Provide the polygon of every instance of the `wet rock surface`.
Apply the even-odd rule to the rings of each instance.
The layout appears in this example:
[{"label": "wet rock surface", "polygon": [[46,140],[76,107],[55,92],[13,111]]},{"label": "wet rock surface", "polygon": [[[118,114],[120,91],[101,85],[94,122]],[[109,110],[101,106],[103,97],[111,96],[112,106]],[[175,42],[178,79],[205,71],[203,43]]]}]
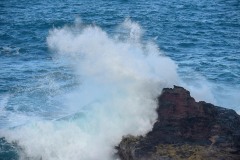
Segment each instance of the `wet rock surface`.
[{"label": "wet rock surface", "polygon": [[130,136],[124,137],[117,148],[119,157],[123,160],[170,160],[193,159],[208,159],[213,160],[224,159],[229,159],[240,160],[240,116],[233,110],[215,106],[212,104],[201,101],[197,102],[190,96],[190,92],[181,87],[175,86],[172,88],[167,88],[163,89],[162,93],[158,98],[158,110],[157,108],[158,118],[154,125],[152,130],[145,136],[136,137]]}]

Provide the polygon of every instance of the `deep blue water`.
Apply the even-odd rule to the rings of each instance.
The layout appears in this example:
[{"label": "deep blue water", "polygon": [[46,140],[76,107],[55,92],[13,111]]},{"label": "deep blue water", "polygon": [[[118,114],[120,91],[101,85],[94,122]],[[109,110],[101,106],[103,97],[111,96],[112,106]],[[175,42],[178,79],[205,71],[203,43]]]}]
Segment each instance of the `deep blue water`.
[{"label": "deep blue water", "polygon": [[[239,93],[240,85],[240,0],[200,0],[168,0],[170,1],[142,0],[135,1],[131,0],[99,0],[101,1],[85,0],[78,1],[72,0],[63,0],[57,1],[43,0],[39,1],[13,0],[0,0],[0,128],[4,130],[10,127],[17,127],[33,119],[28,117],[43,117],[46,119],[58,118],[58,114],[65,114],[65,109],[62,108],[61,95],[68,93],[78,87],[81,83],[70,65],[62,60],[59,60],[55,53],[50,50],[46,40],[49,35],[49,31],[55,28],[74,25],[75,20],[80,18],[84,25],[94,24],[100,27],[110,35],[119,34],[120,30],[116,29],[127,17],[140,25],[144,32],[143,40],[151,40],[155,42],[163,53],[172,59],[178,66],[178,72],[180,77],[185,84],[191,86],[199,86],[206,85],[214,97],[214,102],[219,105],[240,111],[240,103]],[[0,159],[11,159],[6,157],[10,154],[16,160],[18,156],[9,149],[8,153],[1,145],[0,150]],[[1,139],[0,144],[4,142]],[[9,147],[5,144],[5,148]]]}]

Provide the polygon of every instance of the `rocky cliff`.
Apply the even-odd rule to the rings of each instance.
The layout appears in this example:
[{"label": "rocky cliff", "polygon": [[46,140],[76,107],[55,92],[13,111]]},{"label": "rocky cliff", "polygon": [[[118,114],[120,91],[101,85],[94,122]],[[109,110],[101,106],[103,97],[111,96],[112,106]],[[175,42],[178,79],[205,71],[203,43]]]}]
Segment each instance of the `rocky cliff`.
[{"label": "rocky cliff", "polygon": [[174,89],[169,88],[163,89],[162,93],[158,98],[158,103],[159,105],[157,110],[158,118],[153,127],[152,131],[145,136],[138,137],[128,136],[124,137],[117,148],[119,157],[123,160],[184,160],[188,159],[217,160],[221,159],[224,160],[240,160],[240,116],[233,110],[215,106],[212,104],[204,102],[196,102],[192,96],[191,98],[189,91],[188,91],[181,87],[174,86]]}]

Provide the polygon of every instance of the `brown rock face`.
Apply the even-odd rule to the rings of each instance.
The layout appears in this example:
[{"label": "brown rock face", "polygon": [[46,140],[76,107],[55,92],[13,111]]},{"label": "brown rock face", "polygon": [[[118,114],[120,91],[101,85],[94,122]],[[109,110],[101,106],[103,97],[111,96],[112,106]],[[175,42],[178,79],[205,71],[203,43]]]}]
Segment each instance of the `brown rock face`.
[{"label": "brown rock face", "polygon": [[118,151],[119,155],[122,160],[143,160],[154,159],[159,160],[164,159],[168,160],[173,159],[216,159],[233,159],[240,160],[240,116],[233,110],[220,107],[204,102],[197,102],[190,96],[190,92],[181,87],[174,86],[173,90],[169,88],[164,89],[158,99],[159,106],[157,110],[158,116],[157,122],[154,125],[152,131],[148,133],[145,137],[135,137],[129,136],[124,138],[118,147]]}]

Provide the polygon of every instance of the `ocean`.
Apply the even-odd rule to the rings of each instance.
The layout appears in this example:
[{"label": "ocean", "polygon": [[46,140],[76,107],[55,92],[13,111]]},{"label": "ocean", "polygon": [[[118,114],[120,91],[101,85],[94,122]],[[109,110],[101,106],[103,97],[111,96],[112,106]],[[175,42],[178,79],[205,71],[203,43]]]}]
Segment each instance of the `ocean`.
[{"label": "ocean", "polygon": [[157,106],[156,97],[161,94],[162,88],[178,85],[186,88],[197,101],[205,101],[240,112],[240,0],[209,0],[171,0],[167,1],[145,0],[101,0],[97,1],[89,0],[61,0],[57,1],[43,0],[39,1],[15,0],[0,0],[0,160],[112,160],[117,159],[115,147],[124,135],[143,135],[150,131],[157,117],[155,110]]}]

